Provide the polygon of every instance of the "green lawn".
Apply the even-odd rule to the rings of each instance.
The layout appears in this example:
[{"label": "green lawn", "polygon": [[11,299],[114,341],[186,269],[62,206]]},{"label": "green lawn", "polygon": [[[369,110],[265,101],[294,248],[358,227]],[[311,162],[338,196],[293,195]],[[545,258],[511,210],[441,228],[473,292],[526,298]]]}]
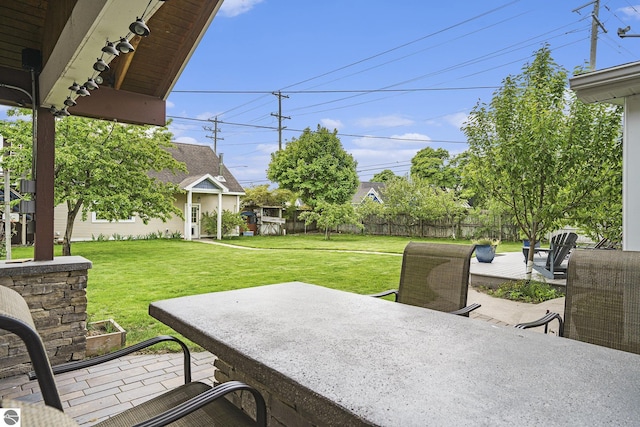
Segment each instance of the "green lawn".
[{"label": "green lawn", "polygon": [[[458,240],[444,239],[389,236],[379,236],[344,234],[331,234],[331,240],[324,240],[324,234],[299,234],[283,236],[267,236],[237,237],[225,239],[221,242],[247,247],[276,249],[353,250],[396,253],[401,254],[409,241],[471,244],[471,240]],[[501,242],[498,247],[498,252],[511,252],[520,251],[522,247],[522,242]]]},{"label": "green lawn", "polygon": [[[188,295],[293,281],[302,281],[332,288],[366,294],[398,287],[402,250],[410,240],[425,240],[394,237],[335,235],[328,241],[317,235],[291,235],[275,237],[243,237],[225,240],[221,242],[246,247],[241,248],[177,240],[159,240],[88,242],[72,243],[72,253],[86,258],[94,264],[89,273],[87,293],[89,321],[113,318],[127,330],[127,342],[131,344],[159,334],[170,334],[174,332],[148,315],[148,304],[154,301]],[[27,258],[33,256],[33,248],[13,248],[12,258]],[[500,244],[499,250],[520,250],[521,243]],[[56,256],[61,256],[61,246],[55,246]],[[370,251],[376,253],[364,253],[356,251]]]}]

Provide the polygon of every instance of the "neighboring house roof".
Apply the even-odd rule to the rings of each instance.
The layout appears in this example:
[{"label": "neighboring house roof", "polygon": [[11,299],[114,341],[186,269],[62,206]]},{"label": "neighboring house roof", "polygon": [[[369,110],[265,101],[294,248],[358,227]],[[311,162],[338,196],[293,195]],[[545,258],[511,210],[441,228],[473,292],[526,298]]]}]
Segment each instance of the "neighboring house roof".
[{"label": "neighboring house roof", "polygon": [[[151,175],[164,182],[170,182],[178,185],[183,189],[188,189],[198,183],[207,179],[217,181],[220,175],[220,162],[219,158],[209,146],[205,145],[178,143],[173,143],[175,146],[167,149],[177,161],[182,162],[186,165],[188,171],[184,172],[180,171],[174,172],[167,170],[159,172],[152,172]],[[231,193],[244,193],[244,189],[224,165],[222,175],[225,180],[220,180],[219,184]]]},{"label": "neighboring house roof", "polygon": [[382,190],[386,187],[386,183],[376,182],[360,182],[359,188],[355,194],[352,199],[352,203],[359,204],[363,202],[365,198],[370,198],[374,201],[380,203],[384,203],[381,196]]}]

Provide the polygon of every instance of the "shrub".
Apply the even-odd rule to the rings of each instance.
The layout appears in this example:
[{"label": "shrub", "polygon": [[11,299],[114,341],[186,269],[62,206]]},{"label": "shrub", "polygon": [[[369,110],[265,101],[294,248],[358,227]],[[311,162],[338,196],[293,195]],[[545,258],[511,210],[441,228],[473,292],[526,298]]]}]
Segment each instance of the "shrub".
[{"label": "shrub", "polygon": [[497,297],[516,301],[532,303],[538,303],[564,296],[564,294],[545,282],[521,280],[514,282],[506,282],[502,284],[496,290],[488,290],[488,294]]},{"label": "shrub", "polygon": [[[242,217],[240,213],[233,213],[228,210],[223,210],[221,225],[222,237],[228,234],[237,227],[239,227],[241,231],[246,227],[246,222]],[[215,211],[211,213],[207,212],[202,213],[201,224],[204,231],[210,235],[217,235],[217,212]]]}]

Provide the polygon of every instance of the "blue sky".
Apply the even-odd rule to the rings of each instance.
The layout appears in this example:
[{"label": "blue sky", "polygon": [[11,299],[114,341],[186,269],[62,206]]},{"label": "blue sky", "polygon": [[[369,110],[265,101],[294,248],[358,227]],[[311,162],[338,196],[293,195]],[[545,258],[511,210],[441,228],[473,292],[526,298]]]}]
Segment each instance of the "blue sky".
[{"label": "blue sky", "polygon": [[[272,152],[278,149],[277,117],[279,100],[272,92],[282,91],[282,115],[291,118],[283,120],[283,142],[299,136],[303,128],[320,125],[338,130],[343,147],[357,159],[360,179],[366,181],[382,169],[390,169],[400,176],[408,172],[414,153],[427,146],[444,148],[454,155],[468,148],[460,127],[477,101],[489,102],[493,93],[507,75],[517,74],[543,44],[548,43],[556,62],[570,71],[590,61],[591,4],[574,13],[586,0],[509,0],[460,1],[455,3],[408,0],[389,2],[365,0],[226,0],[170,95],[167,114],[174,119],[171,129],[178,141],[212,145],[213,123],[205,120],[218,117],[220,130],[217,151],[224,154],[224,162],[244,186],[267,183],[265,172]],[[601,69],[638,60],[640,38],[619,38],[616,29],[629,25],[640,33],[640,6],[625,0],[602,0],[599,17],[607,32],[599,32],[596,68]],[[180,91],[212,91],[204,94]]]},{"label": "blue sky", "polygon": [[[278,99],[272,92],[282,91],[282,115],[291,118],[283,120],[283,145],[308,127],[315,129],[318,124],[337,131],[344,148],[357,159],[360,179],[365,181],[384,168],[401,175],[407,174],[414,153],[427,146],[447,149],[453,156],[467,148],[460,126],[477,101],[487,102],[506,76],[518,73],[544,43],[549,43],[554,60],[569,71],[590,61],[591,4],[579,10],[589,0],[464,0],[453,3],[418,0],[377,1],[367,0],[226,0],[168,98],[167,112],[176,141],[213,145],[212,118],[220,119],[217,150],[243,186],[264,184],[271,153],[278,149]],[[638,60],[640,38],[619,38],[616,29],[630,25],[629,34],[640,33],[640,5],[627,0],[601,0],[599,19],[608,32],[599,31],[596,69],[601,69]]]}]

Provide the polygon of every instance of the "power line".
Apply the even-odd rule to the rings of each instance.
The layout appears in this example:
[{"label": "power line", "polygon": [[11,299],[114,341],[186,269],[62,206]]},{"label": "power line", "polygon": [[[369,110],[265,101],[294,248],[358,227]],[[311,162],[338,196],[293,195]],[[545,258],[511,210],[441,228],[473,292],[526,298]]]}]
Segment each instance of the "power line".
[{"label": "power line", "polygon": [[[342,136],[358,138],[379,139],[388,140],[414,142],[430,142],[463,144],[467,144],[467,141],[441,140],[412,138],[392,137],[368,135],[364,135],[341,133],[340,132],[336,135]],[[238,123],[223,121],[218,121],[218,123],[234,126],[248,127],[261,129],[278,130],[278,127],[274,126],[252,125],[253,124]],[[207,122],[210,120],[175,116],[166,116],[173,119],[188,120],[202,122]],[[301,133],[305,130],[297,129],[283,128],[288,131]]]},{"label": "power line", "polygon": [[[173,93],[211,94],[244,94],[251,93],[272,94],[278,96],[278,94],[314,94],[337,93],[365,93],[388,92],[411,92],[434,91],[478,90],[481,89],[497,89],[497,86],[470,86],[468,87],[454,87],[432,88],[417,88],[395,89],[357,89],[335,90],[297,90],[279,91],[275,92],[271,91],[254,91],[232,90],[174,90]],[[289,96],[279,95],[286,98]]]},{"label": "power line", "polygon": [[376,58],[403,48],[452,29],[458,27],[495,12],[519,2],[521,0],[515,0],[510,2],[489,10],[480,14],[464,20],[421,37],[370,56],[316,76],[294,83],[281,89],[285,89],[299,85],[325,76]]},{"label": "power line", "polygon": [[[374,59],[406,47],[426,39],[464,25],[481,18],[520,2],[522,0],[513,0],[502,5],[466,19],[418,38],[391,48],[365,58],[356,61],[321,74],[306,79],[286,86],[280,89],[281,91],[334,73]],[[252,100],[230,109],[220,114],[222,116],[266,97],[268,93],[257,91],[264,96]],[[255,93],[252,91],[247,91],[244,93]],[[251,110],[239,113],[243,114]]]},{"label": "power line", "polygon": [[[446,88],[419,88],[393,89],[392,87],[415,80],[450,71],[454,69],[473,64],[482,61],[487,61],[487,55],[453,66],[448,67],[440,71],[422,75],[411,80],[398,83],[379,89],[360,89],[338,90],[295,90],[281,91],[278,93],[303,94],[346,93],[370,94],[371,93],[404,93],[434,91],[459,90],[490,89],[496,89],[497,86],[450,87]],[[525,43],[534,39],[558,30],[567,26],[567,25],[547,32],[540,36],[531,37],[527,40],[496,51],[488,56],[493,57],[516,50],[515,47],[519,45],[518,49],[526,47]],[[269,91],[237,91],[199,90],[191,91],[174,91],[181,93],[212,93],[265,94],[274,93]],[[429,35],[381,53],[368,58],[373,58],[408,45],[416,41],[426,39]],[[268,126],[251,125],[255,129],[275,130],[274,129],[282,130],[281,125],[276,128]],[[362,62],[365,60],[361,60],[335,70],[336,71]],[[317,104],[311,106],[294,108],[296,110],[318,106]],[[245,123],[235,123],[234,126],[250,126]],[[322,110],[323,111],[329,111],[340,108],[347,108],[345,106],[335,108]],[[367,135],[352,135],[355,137],[372,137]],[[479,74],[481,72],[475,72],[465,77],[467,77]],[[309,79],[286,87],[291,87],[309,80]],[[347,98],[331,101],[327,103],[338,102]],[[479,16],[483,16],[492,12],[494,9]],[[301,132],[301,130],[292,129],[289,131]],[[379,99],[365,102],[374,102],[384,98]],[[500,6],[505,7],[515,2]],[[460,24],[457,24],[447,28],[452,28]],[[511,64],[518,61],[512,61],[507,64]],[[363,104],[359,103],[350,105],[350,106]],[[379,137],[385,139],[389,139],[386,137]],[[424,139],[423,141],[433,141]],[[311,114],[306,112],[304,115]],[[491,67],[492,70],[497,67]],[[319,77],[327,74],[326,73],[319,76]],[[281,144],[281,138],[279,140]]]}]

